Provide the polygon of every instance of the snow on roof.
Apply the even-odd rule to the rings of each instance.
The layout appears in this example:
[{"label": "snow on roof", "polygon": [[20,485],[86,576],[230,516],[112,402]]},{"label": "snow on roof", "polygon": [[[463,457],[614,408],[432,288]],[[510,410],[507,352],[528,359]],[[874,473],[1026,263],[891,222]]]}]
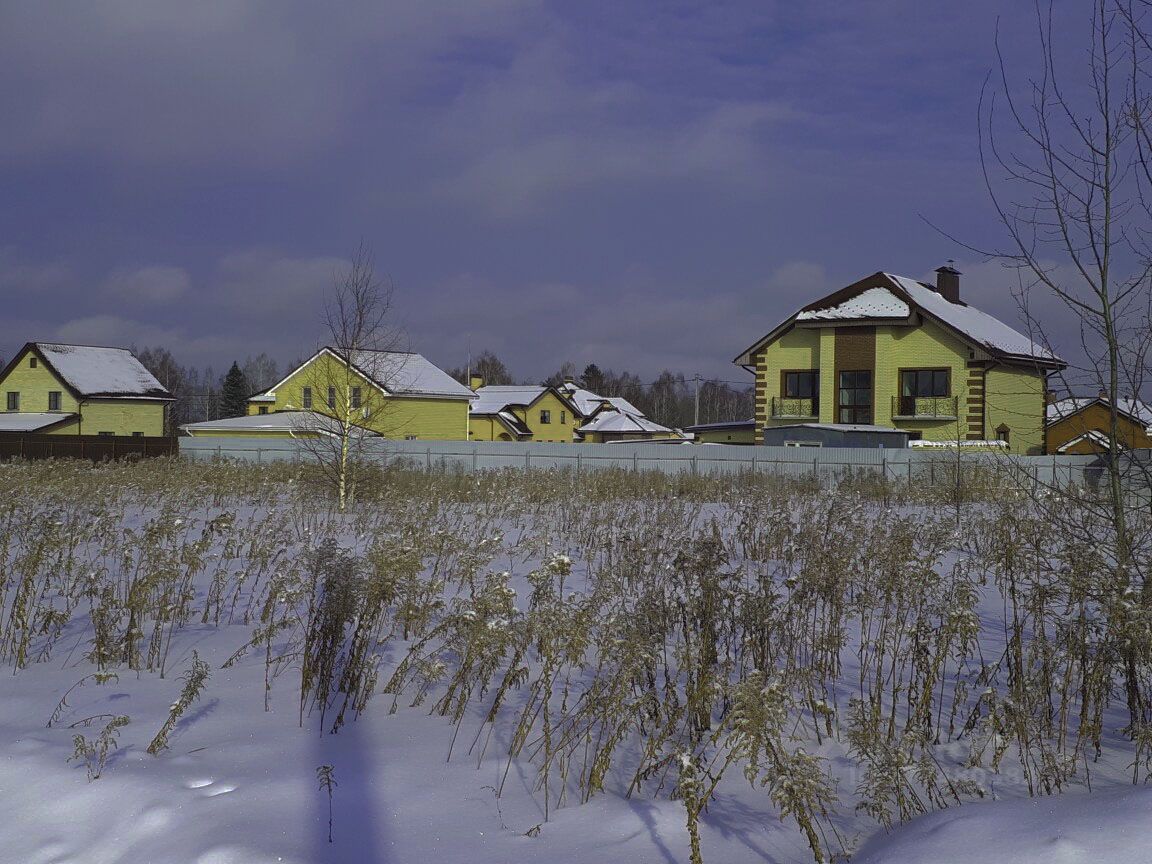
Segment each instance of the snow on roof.
[{"label": "snow on roof", "polygon": [[172,396],[129,350],[122,348],[46,343],[33,343],[47,362],[66,384],[82,396],[155,399],[172,399]]},{"label": "snow on roof", "polygon": [[[284,411],[278,412],[183,424],[178,428],[190,434],[200,431],[225,432],[229,431],[248,432],[325,432],[332,433],[339,430],[339,423],[334,419],[313,411]],[[375,432],[357,427],[363,435],[376,436]]]},{"label": "snow on roof", "polygon": [[1062,362],[1056,355],[1006,324],[974,307],[961,303],[953,303],[926,284],[913,279],[892,274],[884,274],[907,293],[914,303],[924,311],[944,322],[980,345],[999,353],[1050,361]]},{"label": "snow on roof", "polygon": [[501,386],[489,386],[479,387],[475,392],[477,397],[473,402],[470,409],[473,414],[489,414],[501,412],[511,405],[529,405],[542,395],[547,388],[543,386]]},{"label": "snow on roof", "polygon": [[1063,453],[1075,445],[1085,441],[1096,445],[1106,450],[1110,449],[1110,439],[1108,435],[1098,430],[1090,430],[1066,442],[1056,449],[1058,453]]},{"label": "snow on roof", "polygon": [[65,421],[75,419],[78,415],[74,413],[46,412],[12,412],[8,413],[0,413],[0,432],[32,432]]},{"label": "snow on roof", "polygon": [[866,290],[834,306],[823,309],[802,311],[796,315],[796,320],[842,320],[888,318],[907,319],[911,312],[910,306],[887,289],[882,287],[874,287]]},{"label": "snow on roof", "polygon": [[601,412],[590,422],[580,427],[578,431],[582,433],[672,433],[673,430],[651,421],[646,418],[623,412],[613,410]]},{"label": "snow on roof", "polygon": [[509,411],[494,412],[512,429],[518,434],[531,434],[531,431],[523,421],[513,413]]},{"label": "snow on roof", "polygon": [[355,351],[351,358],[352,363],[390,393],[402,395],[443,396],[458,398],[472,398],[473,392],[416,352]]},{"label": "snow on roof", "polygon": [[[1094,397],[1068,397],[1049,404],[1046,410],[1048,424],[1072,415],[1099,400],[1106,408],[1109,401],[1105,398],[1096,396]],[[1147,427],[1152,425],[1152,407],[1141,401],[1130,397],[1118,399],[1117,405],[1119,413],[1125,414]]]},{"label": "snow on roof", "polygon": [[587,417],[594,413],[606,402],[618,410],[639,417],[645,417],[644,413],[630,402],[622,397],[604,397],[571,383],[566,383],[557,388],[562,392],[576,405],[582,415]]}]

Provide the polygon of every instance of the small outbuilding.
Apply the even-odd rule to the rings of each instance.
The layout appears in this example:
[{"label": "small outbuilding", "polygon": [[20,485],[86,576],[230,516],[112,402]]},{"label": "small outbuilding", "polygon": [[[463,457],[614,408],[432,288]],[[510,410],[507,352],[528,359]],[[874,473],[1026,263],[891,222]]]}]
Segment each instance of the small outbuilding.
[{"label": "small outbuilding", "polygon": [[763,435],[763,444],[773,446],[818,447],[837,447],[895,449],[908,447],[910,436],[908,431],[889,427],[858,424],[801,423],[765,428]]},{"label": "small outbuilding", "polygon": [[712,443],[738,445],[752,445],[756,443],[755,436],[755,419],[750,419],[742,421],[732,421],[701,424],[685,427],[685,432],[692,433],[696,442],[701,443]]}]

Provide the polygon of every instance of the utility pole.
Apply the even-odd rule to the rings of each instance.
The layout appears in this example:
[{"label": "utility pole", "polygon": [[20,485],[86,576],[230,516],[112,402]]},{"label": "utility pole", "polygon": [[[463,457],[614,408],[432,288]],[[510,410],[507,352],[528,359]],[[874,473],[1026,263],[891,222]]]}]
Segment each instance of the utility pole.
[{"label": "utility pole", "polygon": [[701,377],[699,373],[696,373],[694,377],[695,387],[694,412],[694,425],[699,425],[700,420],[699,416],[700,402],[700,387]]}]

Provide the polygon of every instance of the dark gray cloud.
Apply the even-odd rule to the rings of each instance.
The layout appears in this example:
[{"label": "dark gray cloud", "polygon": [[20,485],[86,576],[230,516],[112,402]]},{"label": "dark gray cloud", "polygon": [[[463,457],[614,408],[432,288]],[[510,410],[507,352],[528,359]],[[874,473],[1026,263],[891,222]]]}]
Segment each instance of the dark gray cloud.
[{"label": "dark gray cloud", "polygon": [[[493,349],[522,377],[542,377],[565,360],[631,368],[652,377],[662,368],[741,379],[730,358],[807,299],[881,268],[920,276],[961,250],[926,224],[926,216],[971,243],[989,245],[998,237],[976,163],[976,107],[996,24],[1011,38],[1027,37],[1029,10],[1006,11],[992,0],[945,6],[908,0],[714,3],[416,2],[40,3],[15,0],[0,6],[0,197],[0,290],[11,300],[0,352],[38,337],[169,347],[189,362],[225,367],[236,357],[266,351],[286,362],[308,353],[320,338],[321,293],[361,240],[374,250],[378,271],[396,285],[397,309],[413,346],[444,366],[462,364],[468,350]],[[1004,273],[975,264],[964,285],[990,311],[1012,320],[1016,309]]]}]

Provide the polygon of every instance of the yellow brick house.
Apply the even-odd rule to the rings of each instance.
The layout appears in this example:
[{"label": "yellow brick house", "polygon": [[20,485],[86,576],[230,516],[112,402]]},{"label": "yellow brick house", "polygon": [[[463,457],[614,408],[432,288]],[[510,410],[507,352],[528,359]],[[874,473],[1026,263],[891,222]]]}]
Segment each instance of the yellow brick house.
[{"label": "yellow brick house", "polygon": [[175,399],[127,348],[31,342],[24,345],[0,373],[0,392],[4,401],[0,421],[0,431],[62,435],[163,436],[167,431],[169,407]]},{"label": "yellow brick house", "polygon": [[[270,388],[248,399],[248,416],[302,411],[337,417],[350,413],[356,425],[389,439],[420,440],[466,440],[469,405],[475,394],[416,352],[353,351],[349,358],[339,349],[324,347]],[[228,434],[226,430],[184,428],[190,434]],[[254,427],[256,434],[276,434],[274,429],[259,430]]]},{"label": "yellow brick house", "polygon": [[949,265],[938,269],[936,285],[880,271],[801,308],[733,360],[755,374],[755,425],[757,441],[768,427],[804,423],[883,426],[907,431],[914,441],[1003,441],[1014,454],[1044,453],[1047,375],[1067,365],[1059,357],[1008,325],[960,300],[960,273]]}]

